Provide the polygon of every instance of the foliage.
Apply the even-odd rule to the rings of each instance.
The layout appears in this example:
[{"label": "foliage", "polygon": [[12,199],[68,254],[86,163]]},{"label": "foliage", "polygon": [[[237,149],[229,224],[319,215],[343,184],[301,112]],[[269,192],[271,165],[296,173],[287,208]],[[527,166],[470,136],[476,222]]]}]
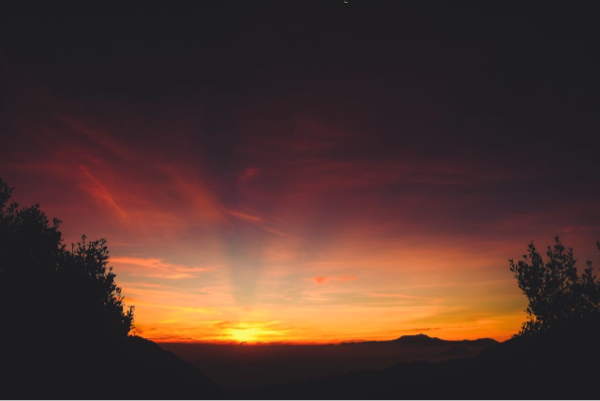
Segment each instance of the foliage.
[{"label": "foliage", "polygon": [[[523,256],[524,260],[517,262],[510,260],[510,268],[518,282],[519,287],[527,297],[529,302],[526,311],[529,317],[528,321],[524,323],[520,334],[526,334],[544,331],[557,326],[600,317],[600,284],[596,279],[591,262],[587,261],[587,266],[580,277],[577,272],[576,260],[572,248],[566,249],[556,236],[554,245],[547,248],[547,259],[546,263],[532,242],[529,246],[528,254]],[[600,250],[600,241],[597,245]]]},{"label": "foliage", "polygon": [[115,275],[108,265],[109,253],[105,240],[89,241],[83,236],[81,242],[74,244],[68,250],[63,242],[61,233],[58,229],[61,222],[55,218],[51,224],[38,205],[31,207],[21,207],[15,202],[9,203],[12,189],[0,179],[0,310],[6,328],[13,337],[31,333],[59,338],[76,334],[84,335],[88,338],[119,338],[127,336],[133,325],[133,306],[125,310],[122,293],[115,281]]}]

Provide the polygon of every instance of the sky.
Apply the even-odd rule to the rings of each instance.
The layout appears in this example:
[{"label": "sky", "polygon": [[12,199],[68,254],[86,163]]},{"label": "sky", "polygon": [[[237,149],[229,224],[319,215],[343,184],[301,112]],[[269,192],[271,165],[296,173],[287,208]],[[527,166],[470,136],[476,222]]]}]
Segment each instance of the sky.
[{"label": "sky", "polygon": [[114,10],[103,6],[11,5],[1,17],[1,86],[0,177],[14,188],[14,199],[24,206],[39,203],[48,216],[60,218],[66,244],[82,236],[107,239],[113,268],[127,304],[135,305],[135,333],[159,341],[307,342],[322,343],[354,340],[385,340],[416,332],[447,339],[490,337],[503,341],[517,332],[525,318],[526,302],[509,270],[508,258],[520,259],[532,240],[542,250],[558,235],[581,261],[600,259],[594,243],[600,239],[598,131],[599,81],[598,39],[592,13],[585,4],[507,3],[383,2],[322,0],[289,3],[252,1],[153,6],[131,3]]}]

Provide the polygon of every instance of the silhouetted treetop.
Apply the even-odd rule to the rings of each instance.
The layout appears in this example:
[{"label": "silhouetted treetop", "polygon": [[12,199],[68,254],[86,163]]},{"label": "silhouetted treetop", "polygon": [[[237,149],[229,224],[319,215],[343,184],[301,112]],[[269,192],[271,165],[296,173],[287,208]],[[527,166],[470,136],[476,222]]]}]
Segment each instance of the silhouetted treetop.
[{"label": "silhouetted treetop", "polygon": [[9,188],[7,184],[1,179],[0,180],[0,213],[10,198],[13,188]]},{"label": "silhouetted treetop", "polygon": [[89,338],[109,337],[113,338],[127,336],[133,324],[133,306],[125,312],[121,290],[115,282],[115,275],[108,265],[109,253],[105,240],[88,241],[84,235],[81,241],[67,249],[63,242],[61,233],[58,229],[61,222],[55,218],[51,224],[38,205],[30,207],[21,207],[15,202],[9,203],[12,189],[0,179],[0,310],[9,335],[19,335],[24,332],[57,337],[78,335],[82,334]]},{"label": "silhouetted treetop", "polygon": [[[523,255],[524,260],[520,261],[509,260],[510,268],[518,282],[519,287],[527,297],[529,302],[526,311],[530,318],[522,327],[521,334],[543,331],[555,326],[600,316],[600,283],[596,280],[591,261],[587,261],[583,274],[579,276],[577,272],[576,260],[572,248],[566,249],[556,236],[554,245],[547,248],[547,259],[546,263],[532,242],[528,248],[528,254]],[[600,243],[596,244],[600,250]]]}]

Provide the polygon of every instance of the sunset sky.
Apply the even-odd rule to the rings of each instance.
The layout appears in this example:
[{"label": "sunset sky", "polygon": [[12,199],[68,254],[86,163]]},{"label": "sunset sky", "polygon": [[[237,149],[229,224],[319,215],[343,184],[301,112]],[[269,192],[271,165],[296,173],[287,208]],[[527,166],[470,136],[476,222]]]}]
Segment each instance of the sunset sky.
[{"label": "sunset sky", "polygon": [[419,333],[447,339],[490,337],[502,340],[517,332],[525,318],[526,302],[508,268],[508,258],[520,259],[532,240],[543,250],[557,234],[581,261],[600,259],[594,243],[600,239],[599,77],[598,46],[587,33],[594,27],[593,13],[578,6],[524,10],[517,15],[499,3],[485,8],[401,3],[324,1],[310,2],[215,2],[174,10],[129,5],[119,15],[99,9],[16,9],[1,16],[2,80],[0,177],[15,188],[14,199],[24,206],[39,203],[48,216],[60,218],[66,243],[77,241],[80,235],[107,239],[113,267],[128,304],[136,305],[136,334],[162,341],[327,342],[384,339]]}]

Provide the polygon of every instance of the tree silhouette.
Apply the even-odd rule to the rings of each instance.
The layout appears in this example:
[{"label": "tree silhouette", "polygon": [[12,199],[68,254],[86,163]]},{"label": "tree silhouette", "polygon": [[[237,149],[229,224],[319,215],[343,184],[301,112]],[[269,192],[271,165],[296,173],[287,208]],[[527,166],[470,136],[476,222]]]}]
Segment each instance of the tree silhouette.
[{"label": "tree silhouette", "polygon": [[[528,248],[528,254],[523,256],[524,260],[515,263],[513,259],[509,260],[510,268],[518,282],[519,287],[527,297],[529,302],[526,311],[529,317],[528,321],[524,323],[520,334],[528,334],[547,330],[553,327],[600,317],[600,283],[596,281],[591,261],[587,261],[587,266],[580,277],[577,272],[576,261],[572,247],[567,250],[556,236],[554,245],[547,248],[547,259],[546,263],[532,242]],[[600,250],[600,241],[597,245]]]},{"label": "tree silhouette", "polygon": [[115,275],[108,265],[109,253],[105,240],[88,241],[84,235],[79,243],[66,247],[59,229],[60,221],[55,219],[52,224],[38,206],[22,207],[10,201],[12,189],[0,179],[0,354],[0,379],[3,397],[14,399],[184,399],[219,398],[220,390],[213,382],[192,366],[151,342],[140,337],[128,335],[133,326],[133,307],[125,308],[121,291],[115,281]]},{"label": "tree silhouette", "polygon": [[52,225],[37,204],[32,207],[21,207],[15,202],[9,203],[12,189],[0,179],[0,310],[5,328],[3,337],[41,336],[59,339],[83,337],[90,339],[108,338],[113,339],[127,336],[133,325],[133,306],[125,310],[121,290],[115,283],[115,275],[108,265],[109,253],[105,240],[89,241],[83,236],[81,242],[74,244],[68,250],[63,242],[61,233],[58,229],[61,222],[54,218]]}]

